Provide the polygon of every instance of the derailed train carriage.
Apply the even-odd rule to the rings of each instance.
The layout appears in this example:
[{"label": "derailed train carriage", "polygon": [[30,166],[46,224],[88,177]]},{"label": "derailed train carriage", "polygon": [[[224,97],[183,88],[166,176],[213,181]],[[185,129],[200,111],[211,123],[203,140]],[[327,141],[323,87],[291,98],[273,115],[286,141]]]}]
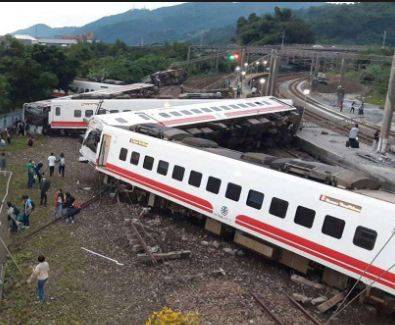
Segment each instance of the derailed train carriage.
[{"label": "derailed train carriage", "polygon": [[[135,121],[127,120],[131,114],[116,114],[108,117],[115,120],[100,124],[100,130],[92,128],[89,132],[98,132],[96,142],[91,145],[94,152],[93,163],[97,171],[105,175],[108,182],[122,182],[146,192],[148,204],[154,207],[206,218],[206,229],[219,234],[226,230],[232,233],[236,242],[304,273],[312,269],[320,270],[324,282],[343,289],[351,282],[356,281],[371,288],[386,299],[395,295],[394,251],[395,195],[379,190],[380,184],[362,175],[326,165],[296,160],[284,160],[254,152],[244,153],[222,147],[211,139],[203,139],[188,131],[187,117],[175,116],[156,121],[153,111],[146,114],[132,114]],[[250,109],[239,105],[246,105],[249,100],[274,105],[275,98],[252,98],[220,106],[233,107],[228,111],[238,122],[247,120],[239,118]],[[262,106],[260,115],[256,109],[254,118],[258,119],[263,115],[270,121],[269,109],[264,115]],[[222,114],[213,122],[207,118],[209,123],[222,123],[226,120]],[[114,125],[116,119],[124,120],[124,125]],[[276,107],[287,107],[277,100]],[[280,112],[273,109],[274,116]]]}]

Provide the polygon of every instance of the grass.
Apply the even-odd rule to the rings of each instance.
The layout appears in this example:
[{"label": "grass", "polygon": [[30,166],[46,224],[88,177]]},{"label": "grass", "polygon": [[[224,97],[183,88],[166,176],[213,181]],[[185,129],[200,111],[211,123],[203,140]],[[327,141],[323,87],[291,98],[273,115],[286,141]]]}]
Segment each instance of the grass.
[{"label": "grass", "polygon": [[[13,172],[8,200],[16,204],[20,209],[22,205],[21,196],[27,194],[35,201],[36,208],[30,217],[31,227],[23,232],[11,235],[10,249],[20,271],[12,260],[8,259],[6,265],[6,272],[4,288],[5,299],[0,303],[0,324],[50,323],[75,324],[88,322],[93,319],[86,311],[85,307],[91,299],[82,289],[84,286],[80,271],[86,267],[86,260],[80,249],[78,240],[74,238],[73,233],[67,225],[60,223],[49,227],[30,239],[24,240],[26,235],[52,220],[53,209],[52,194],[55,189],[64,186],[64,179],[56,177],[52,180],[51,191],[48,196],[49,203],[47,208],[39,207],[39,191],[36,184],[32,190],[27,190],[27,173],[25,165],[29,158],[25,151],[27,146],[25,137],[15,137],[11,145],[5,148],[7,155],[7,168]],[[38,254],[43,254],[48,257],[51,270],[47,288],[47,296],[52,297],[49,302],[43,305],[37,304],[35,284],[25,284],[31,272],[32,266],[36,265]],[[45,146],[46,139],[42,137],[36,139],[33,149],[39,150]],[[12,248],[21,243],[21,248],[17,250]],[[0,183],[0,195],[2,192],[4,182]]]}]

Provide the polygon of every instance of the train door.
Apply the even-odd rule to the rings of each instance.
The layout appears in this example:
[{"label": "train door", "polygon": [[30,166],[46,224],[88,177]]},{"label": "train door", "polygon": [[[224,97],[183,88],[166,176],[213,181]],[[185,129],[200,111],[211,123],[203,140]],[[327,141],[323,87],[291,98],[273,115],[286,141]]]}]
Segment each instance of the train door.
[{"label": "train door", "polygon": [[101,166],[105,166],[105,165],[107,161],[108,155],[110,148],[111,140],[111,136],[106,134],[104,134],[102,140],[101,146],[100,149],[98,165]]}]

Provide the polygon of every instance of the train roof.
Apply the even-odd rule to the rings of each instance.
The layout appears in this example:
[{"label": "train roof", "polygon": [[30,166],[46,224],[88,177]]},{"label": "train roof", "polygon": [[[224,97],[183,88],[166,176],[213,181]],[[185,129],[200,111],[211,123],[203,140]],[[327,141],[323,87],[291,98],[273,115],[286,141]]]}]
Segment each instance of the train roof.
[{"label": "train roof", "polygon": [[140,124],[160,124],[164,126],[176,126],[189,125],[207,122],[262,115],[272,113],[276,113],[296,110],[296,108],[283,101],[271,96],[261,97],[239,99],[218,100],[211,102],[182,105],[176,107],[152,109],[147,111],[129,112],[111,114],[107,115],[96,115],[91,120],[93,124],[100,123],[113,126],[125,128]]}]

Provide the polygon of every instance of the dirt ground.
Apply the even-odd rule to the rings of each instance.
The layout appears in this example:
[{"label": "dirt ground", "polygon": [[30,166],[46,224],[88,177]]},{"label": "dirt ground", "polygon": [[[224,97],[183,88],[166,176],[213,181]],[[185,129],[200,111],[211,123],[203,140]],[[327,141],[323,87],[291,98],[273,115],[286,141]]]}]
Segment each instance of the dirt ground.
[{"label": "dirt ground", "polygon": [[[138,260],[129,243],[127,236],[128,225],[124,221],[125,217],[138,217],[142,207],[122,204],[122,214],[112,198],[106,196],[83,211],[77,216],[75,224],[71,225],[61,222],[56,223],[29,239],[24,239],[31,232],[52,219],[54,191],[59,187],[69,191],[81,202],[91,197],[98,187],[98,177],[90,166],[77,162],[79,143],[77,139],[52,137],[39,139],[34,148],[23,148],[8,154],[8,163],[17,174],[14,181],[10,199],[17,201],[20,195],[25,192],[31,194],[38,206],[38,189],[26,191],[24,164],[31,158],[45,162],[50,152],[58,154],[63,151],[66,157],[66,178],[62,179],[57,175],[53,176],[50,197],[51,205],[47,208],[38,207],[31,218],[32,228],[14,236],[10,247],[23,276],[9,259],[8,262],[4,299],[0,305],[0,324],[70,324],[143,324],[150,314],[167,306],[184,312],[197,310],[204,324],[274,324],[267,313],[261,310],[250,293],[255,292],[263,296],[272,310],[287,324],[306,324],[306,318],[289,301],[285,294],[299,293],[309,297],[332,296],[334,291],[328,288],[320,290],[303,287],[290,281],[291,270],[276,263],[268,261],[204,230],[202,226],[193,220],[178,216],[160,216],[152,214],[143,217],[143,223],[152,230],[152,235],[162,239],[157,243],[165,250],[191,250],[190,258],[169,261],[155,266],[143,264]],[[47,290],[47,302],[43,305],[38,304],[34,286],[24,283],[38,254],[45,254],[51,269]],[[336,324],[391,324],[390,320],[378,317],[372,308],[362,305],[354,304],[337,318]],[[119,261],[123,266],[86,252],[81,247],[89,249]],[[320,320],[328,318],[329,314],[320,315],[312,305],[305,305]],[[225,272],[214,272],[220,268]]]}]

